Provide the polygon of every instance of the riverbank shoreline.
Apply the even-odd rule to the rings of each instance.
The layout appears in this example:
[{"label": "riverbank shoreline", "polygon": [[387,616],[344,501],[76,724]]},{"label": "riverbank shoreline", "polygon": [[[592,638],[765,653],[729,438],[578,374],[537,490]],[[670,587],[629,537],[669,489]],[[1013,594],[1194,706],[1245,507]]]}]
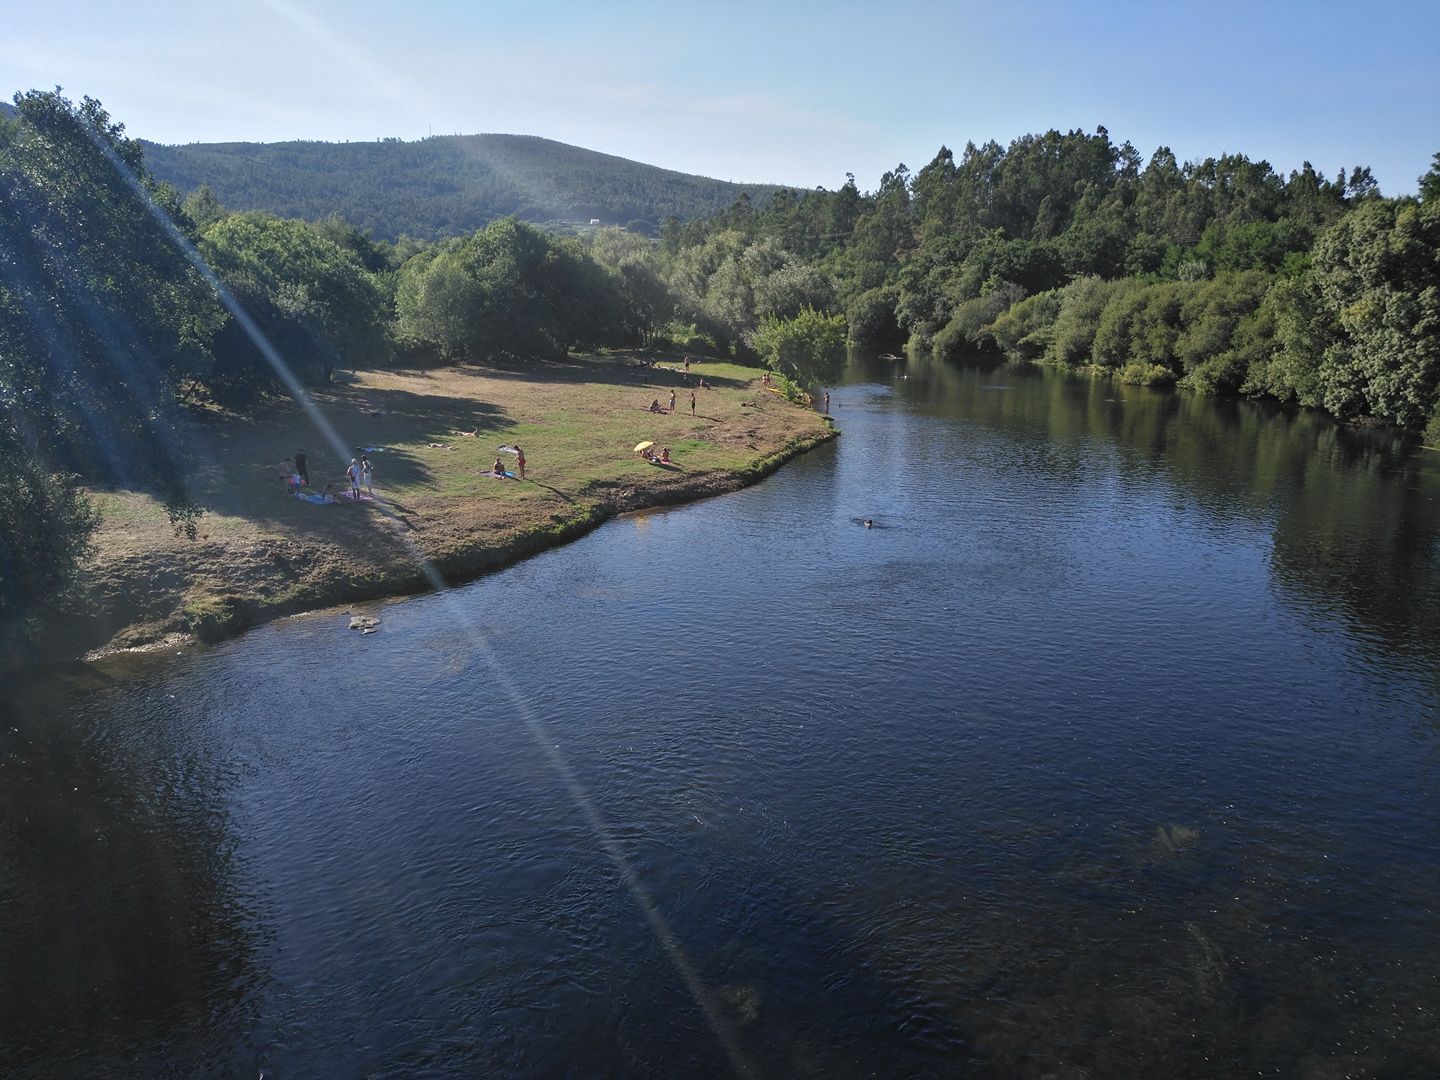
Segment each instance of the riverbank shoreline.
[{"label": "riverbank shoreline", "polygon": [[[581,357],[517,371],[479,367],[414,371],[360,371],[346,384],[315,391],[315,405],[343,442],[318,451],[320,430],[305,409],[286,405],[257,418],[214,420],[200,427],[197,495],[208,508],[195,539],[176,538],[154,496],[133,492],[94,492],[103,522],[80,591],[13,670],[219,641],[285,616],[431,591],[437,584],[460,585],[583,536],[620,514],[693,502],[745,488],[838,434],[830,418],[758,391],[760,370],[706,359],[685,372],[679,358],[628,353]],[[346,490],[344,453],[374,444],[375,499],[316,506],[283,494],[279,478],[280,459],[308,446],[310,491]],[[490,468],[503,445],[523,445],[529,460],[526,481],[495,478]],[[633,445],[651,440],[670,449],[676,465],[662,470],[632,452]],[[652,399],[667,411],[651,413]]]}]

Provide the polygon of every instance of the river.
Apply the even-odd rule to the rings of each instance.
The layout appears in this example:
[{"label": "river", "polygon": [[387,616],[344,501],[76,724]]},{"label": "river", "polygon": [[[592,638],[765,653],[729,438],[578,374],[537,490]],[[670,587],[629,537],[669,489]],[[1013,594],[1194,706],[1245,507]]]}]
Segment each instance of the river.
[{"label": "river", "polygon": [[1018,369],[856,359],[832,403],[843,436],[746,491],[683,508],[616,519],[582,540],[450,593],[368,606],[382,629],[362,639],[337,612],[284,620],[217,646],[53,671],[6,686],[0,750],[0,1073],[10,1076],[976,1076],[1425,1076],[1440,1070],[1440,454],[1410,451],[1388,432],[1346,431],[1317,416]]}]

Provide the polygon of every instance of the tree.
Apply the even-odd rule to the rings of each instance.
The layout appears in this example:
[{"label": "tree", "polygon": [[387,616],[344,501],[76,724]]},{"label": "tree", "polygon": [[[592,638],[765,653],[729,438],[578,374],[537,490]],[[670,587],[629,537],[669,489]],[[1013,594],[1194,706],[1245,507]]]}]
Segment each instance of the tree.
[{"label": "tree", "polygon": [[775,369],[803,384],[820,384],[833,382],[838,379],[843,367],[845,356],[846,325],[844,316],[824,314],[812,308],[804,308],[795,317],[787,319],[771,316],[762,320],[754,336],[755,348],[765,362]]},{"label": "tree", "polygon": [[[391,302],[379,279],[367,270],[352,251],[329,238],[322,227],[252,212],[217,220],[202,236],[202,251],[212,267],[301,380],[329,381],[334,368],[375,362],[385,354]],[[218,339],[216,349],[222,361],[211,381],[214,390],[232,398],[252,396],[256,387],[276,384],[277,376],[247,336],[232,322]]]},{"label": "tree", "polygon": [[1325,408],[1342,415],[1364,412],[1408,427],[1421,428],[1434,412],[1440,381],[1440,203],[1367,199],[1323,235],[1314,249],[1313,272],[1319,294],[1338,331],[1324,353]]},{"label": "tree", "polygon": [[1419,188],[1419,196],[1426,204],[1440,201],[1440,151],[1433,155],[1431,168],[1418,180]]},{"label": "tree", "polygon": [[0,471],[0,652],[20,644],[33,632],[42,612],[51,610],[73,582],[81,560],[90,550],[90,539],[99,519],[78,486],[75,477],[50,473],[38,453],[27,448],[17,432],[0,413],[0,459],[6,463]]},{"label": "tree", "polygon": [[211,369],[210,340],[225,317],[215,294],[175,240],[171,194],[154,185],[146,173],[141,150],[92,98],[76,106],[56,92],[32,92],[17,96],[18,121],[0,142],[0,402],[27,448],[45,447],[50,470],[82,473],[87,479],[126,485],[155,485],[179,500],[184,486],[184,418],[176,404],[182,389],[207,378]]}]

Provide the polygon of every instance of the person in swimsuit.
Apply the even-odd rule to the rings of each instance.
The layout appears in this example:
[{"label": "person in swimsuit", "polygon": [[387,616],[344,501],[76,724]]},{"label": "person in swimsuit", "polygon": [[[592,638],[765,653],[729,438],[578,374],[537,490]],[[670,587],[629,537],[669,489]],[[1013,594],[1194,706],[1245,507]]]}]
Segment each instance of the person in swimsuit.
[{"label": "person in swimsuit", "polygon": [[373,467],[368,457],[361,457],[361,464],[362,476],[364,487],[366,492],[373,495],[372,483],[373,473]]},{"label": "person in swimsuit", "polygon": [[693,418],[696,414],[696,397],[693,391],[690,394],[690,406]]},{"label": "person in swimsuit", "polygon": [[521,481],[525,480],[526,470],[526,459],[523,449],[516,443],[515,448],[518,477]]},{"label": "person in swimsuit", "polygon": [[662,464],[671,464],[668,447],[663,447],[661,453],[659,460]]},{"label": "person in swimsuit", "polygon": [[506,475],[506,470],[502,459],[497,457],[494,463],[492,471],[497,476],[502,477]]},{"label": "person in swimsuit", "polygon": [[672,414],[675,409],[676,393],[672,388],[669,398],[669,410]]}]

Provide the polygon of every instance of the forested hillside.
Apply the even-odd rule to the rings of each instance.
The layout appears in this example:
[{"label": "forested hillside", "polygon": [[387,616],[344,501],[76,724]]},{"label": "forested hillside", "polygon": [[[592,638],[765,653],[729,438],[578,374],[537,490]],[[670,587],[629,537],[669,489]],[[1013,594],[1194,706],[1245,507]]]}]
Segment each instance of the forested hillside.
[{"label": "forested hillside", "polygon": [[775,188],[765,185],[740,185],[667,170],[537,137],[488,134],[350,143],[317,142],[194,144],[181,146],[143,145],[150,173],[186,193],[206,183],[224,206],[240,210],[255,209],[314,221],[336,214],[378,238],[395,239],[403,235],[424,240],[467,234],[507,215],[538,223],[599,221],[654,235],[667,217],[686,221],[714,215],[745,191],[762,203]]}]

